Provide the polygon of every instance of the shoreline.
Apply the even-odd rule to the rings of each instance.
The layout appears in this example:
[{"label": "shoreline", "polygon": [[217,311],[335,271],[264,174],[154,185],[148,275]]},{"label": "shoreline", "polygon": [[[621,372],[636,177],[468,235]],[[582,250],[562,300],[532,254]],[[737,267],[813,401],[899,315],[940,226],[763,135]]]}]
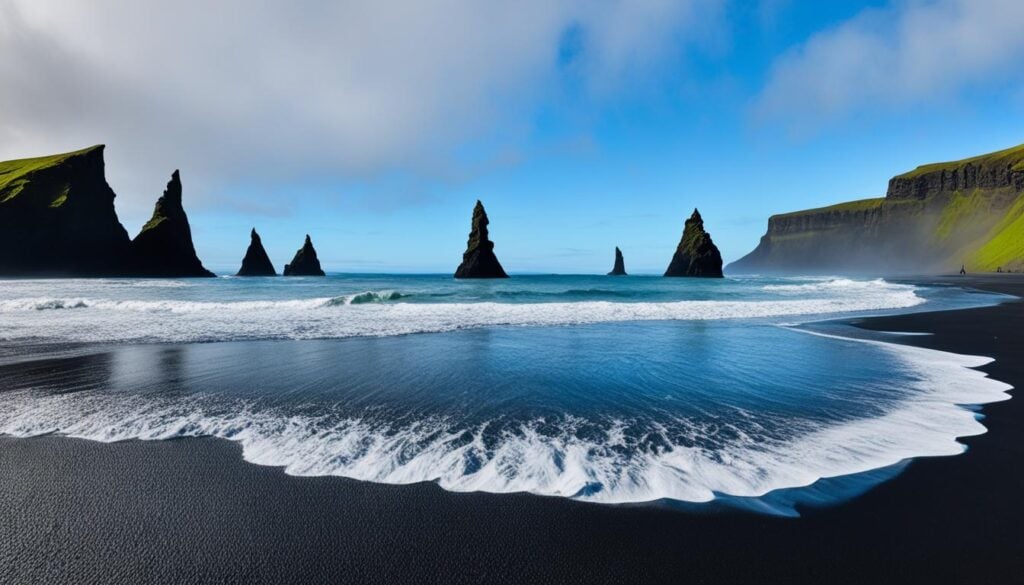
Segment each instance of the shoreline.
[{"label": "shoreline", "polygon": [[[526,494],[454,493],[429,484],[397,486],[330,477],[294,477],[276,468],[245,463],[238,444],[209,438],[106,444],[53,436],[26,439],[0,438],[0,517],[14,519],[0,531],[0,572],[16,582],[177,582],[184,581],[285,582],[331,581],[346,582],[493,582],[500,577],[533,582],[780,582],[1008,582],[1024,568],[1024,512],[1015,500],[1024,489],[1024,473],[1017,468],[1024,455],[1024,406],[1013,400],[984,406],[985,434],[959,439],[969,450],[961,456],[915,459],[898,476],[849,501],[825,508],[802,508],[798,519],[718,509],[709,513],[648,504],[605,506]],[[995,359],[980,370],[1019,389],[1024,382],[1024,368],[1012,359],[1024,352],[1024,306],[1017,299],[991,307],[855,319],[851,323],[868,330],[918,333],[891,342]],[[1024,296],[1024,277],[992,276],[926,279],[934,282]]]}]

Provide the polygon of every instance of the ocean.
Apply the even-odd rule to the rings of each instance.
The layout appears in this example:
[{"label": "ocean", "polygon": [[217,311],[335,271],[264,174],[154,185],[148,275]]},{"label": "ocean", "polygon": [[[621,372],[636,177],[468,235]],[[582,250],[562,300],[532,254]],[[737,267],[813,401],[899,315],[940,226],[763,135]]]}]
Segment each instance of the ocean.
[{"label": "ocean", "polygon": [[502,281],[456,281],[447,275],[333,275],[323,278],[0,280],[0,434],[21,437],[55,434],[106,442],[208,436],[239,442],[247,461],[304,476],[336,476],[392,484],[434,482],[447,491],[523,492],[609,504],[656,502],[684,505],[732,503],[781,514],[792,511],[792,501],[839,501],[890,477],[912,458],[962,453],[958,438],[986,432],[980,405],[1007,399],[1009,387],[973,369],[990,361],[986,356],[956,355],[892,343],[901,333],[871,334],[846,323],[855,317],[991,305],[1005,297],[951,287],[902,284],[879,279],[733,277],[719,280],[589,276],[518,276]]}]

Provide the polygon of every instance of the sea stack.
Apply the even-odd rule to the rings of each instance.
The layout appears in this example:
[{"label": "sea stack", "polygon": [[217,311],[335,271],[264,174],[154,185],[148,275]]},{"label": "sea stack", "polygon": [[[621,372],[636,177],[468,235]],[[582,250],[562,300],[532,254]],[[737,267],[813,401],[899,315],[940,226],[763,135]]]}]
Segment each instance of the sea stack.
[{"label": "sea stack", "polygon": [[482,203],[478,200],[475,206],[472,219],[472,225],[467,245],[467,249],[463,256],[463,260],[457,269],[454,276],[459,279],[478,278],[508,278],[500,263],[493,252],[494,243],[489,240],[488,227],[489,221]]},{"label": "sea stack", "polygon": [[318,259],[316,251],[312,244],[310,236],[307,233],[303,247],[297,251],[291,263],[285,265],[283,274],[286,276],[325,276]]},{"label": "sea stack", "polygon": [[615,249],[615,256],[614,265],[612,271],[607,274],[610,276],[626,276],[627,274],[624,267],[624,259],[620,249],[617,246]]},{"label": "sea stack", "polygon": [[722,267],[723,263],[720,252],[713,242],[709,233],[705,231],[703,221],[699,212],[696,208],[690,218],[686,221],[681,240],[670,264],[664,275],[668,277],[723,277]]},{"label": "sea stack", "polygon": [[242,265],[236,276],[278,276],[262,243],[259,235],[254,228],[251,231],[251,242],[242,261]]},{"label": "sea stack", "polygon": [[175,170],[162,196],[158,199],[152,216],[132,242],[131,247],[134,273],[141,276],[162,277],[214,277],[213,273],[205,269],[197,256],[192,239],[189,222],[182,205],[182,188],[179,171]]},{"label": "sea stack", "polygon": [[45,276],[121,276],[126,275],[130,241],[128,234],[119,221],[114,208],[115,194],[105,180],[103,144],[73,152],[41,157],[0,162],[0,276],[40,275]]}]

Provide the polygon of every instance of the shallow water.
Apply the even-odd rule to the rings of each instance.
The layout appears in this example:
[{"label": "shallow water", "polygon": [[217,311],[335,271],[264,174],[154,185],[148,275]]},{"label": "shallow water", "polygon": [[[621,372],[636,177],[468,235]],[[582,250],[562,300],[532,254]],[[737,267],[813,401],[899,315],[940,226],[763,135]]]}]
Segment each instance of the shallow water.
[{"label": "shallow water", "polygon": [[863,490],[847,482],[818,483],[819,478],[854,476],[876,483],[907,458],[961,453],[957,437],[985,432],[976,412],[962,406],[1007,399],[1007,386],[971,369],[989,360],[883,343],[885,336],[848,339],[841,324],[794,327],[798,323],[838,317],[997,303],[998,296],[893,284],[881,280],[744,278],[715,281],[628,277],[521,277],[499,282],[457,282],[442,276],[335,276],[324,279],[231,279],[167,281],[5,281],[0,288],[0,433],[21,436],[56,433],[105,441],[211,435],[241,442],[246,459],[301,475],[336,475],[387,483],[433,481],[452,491],[528,492],[608,503],[666,500],[691,503],[767,497],[811,485],[840,499]]}]

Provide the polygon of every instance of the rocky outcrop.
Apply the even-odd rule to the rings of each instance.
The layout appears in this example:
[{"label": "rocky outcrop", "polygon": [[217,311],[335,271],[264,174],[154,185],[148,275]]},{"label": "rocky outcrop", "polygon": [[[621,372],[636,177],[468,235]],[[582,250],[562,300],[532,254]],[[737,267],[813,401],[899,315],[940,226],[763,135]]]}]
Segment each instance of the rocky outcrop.
[{"label": "rocky outcrop", "polygon": [[617,246],[615,249],[615,258],[613,267],[612,271],[607,274],[610,276],[626,276],[627,274],[624,267],[624,259],[620,249]]},{"label": "rocky outcrop", "polygon": [[969,272],[1024,267],[1024,146],[959,161],[926,165],[890,179],[886,197],[849,202],[822,208],[777,215],[769,219],[767,232],[755,250],[727,268],[732,272],[786,273],[825,273],[916,274],[957,271],[963,263]]},{"label": "rocky outcrop", "polygon": [[179,170],[175,170],[162,196],[158,199],[152,216],[131,243],[132,271],[135,275],[153,277],[211,277],[216,275],[204,268],[195,251],[188,219],[182,205],[182,187]]},{"label": "rocky outcrop", "polygon": [[123,276],[128,271],[129,239],[127,232],[118,220],[114,206],[115,194],[105,180],[103,151],[105,146],[99,145],[78,151],[46,157],[0,162],[0,275],[9,276],[35,275],[50,276]]},{"label": "rocky outcrop", "polygon": [[487,215],[482,203],[478,200],[475,206],[472,219],[472,224],[467,245],[467,249],[463,256],[463,260],[455,272],[455,278],[504,278],[508,277],[494,253],[494,243],[489,240],[488,226],[489,222]]},{"label": "rocky outcrop", "polygon": [[283,274],[286,276],[325,276],[318,259],[316,251],[312,244],[310,236],[306,234],[304,245],[298,250],[290,263],[285,265]]},{"label": "rocky outcrop", "polygon": [[251,277],[268,276],[278,276],[263,245],[260,237],[254,227],[250,233],[251,239],[250,244],[242,261],[241,267],[235,276]]},{"label": "rocky outcrop", "polygon": [[704,228],[704,223],[699,212],[696,208],[690,218],[686,221],[682,237],[670,264],[664,275],[668,277],[723,277],[722,267],[723,263],[720,252],[713,242],[710,235]]}]

